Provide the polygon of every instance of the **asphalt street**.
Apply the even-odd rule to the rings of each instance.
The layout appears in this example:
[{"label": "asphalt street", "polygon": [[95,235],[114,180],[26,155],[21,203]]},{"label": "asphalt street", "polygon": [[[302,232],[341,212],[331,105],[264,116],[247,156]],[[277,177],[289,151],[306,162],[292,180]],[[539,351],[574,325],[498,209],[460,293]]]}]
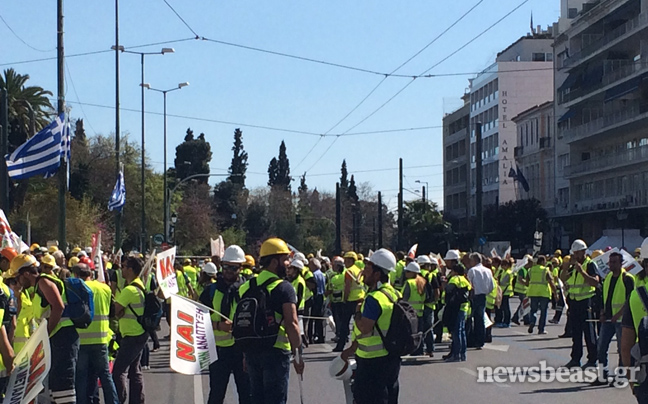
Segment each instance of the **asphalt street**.
[{"label": "asphalt street", "polygon": [[[467,362],[443,363],[441,356],[448,352],[448,343],[438,345],[434,358],[421,361],[404,361],[400,375],[400,402],[407,404],[450,403],[492,403],[503,402],[535,404],[553,402],[567,402],[571,404],[603,402],[634,402],[629,387],[621,389],[607,386],[595,387],[585,383],[531,383],[527,382],[477,383],[477,368],[481,366],[539,366],[540,361],[546,361],[548,366],[558,367],[569,361],[571,340],[556,338],[563,330],[565,317],[561,325],[547,324],[547,335],[528,334],[526,326],[513,326],[507,329],[493,329],[493,343],[487,344],[482,350],[468,349]],[[169,367],[169,339],[162,339],[162,349],[151,355],[151,369],[144,371],[145,381],[146,401],[150,403],[206,403],[209,390],[209,378],[207,372],[199,376],[188,376],[175,373]],[[329,361],[334,357],[332,342],[311,346],[305,350],[304,357],[306,365],[303,383],[303,403],[345,403],[342,382],[330,378],[328,372]],[[299,380],[293,370],[290,376],[288,404],[300,404]],[[231,377],[225,402],[229,404],[238,403],[234,381]],[[611,345],[610,363],[617,364],[616,340]],[[169,334],[165,322],[159,335],[161,339]],[[332,335],[329,330],[329,340]]]}]

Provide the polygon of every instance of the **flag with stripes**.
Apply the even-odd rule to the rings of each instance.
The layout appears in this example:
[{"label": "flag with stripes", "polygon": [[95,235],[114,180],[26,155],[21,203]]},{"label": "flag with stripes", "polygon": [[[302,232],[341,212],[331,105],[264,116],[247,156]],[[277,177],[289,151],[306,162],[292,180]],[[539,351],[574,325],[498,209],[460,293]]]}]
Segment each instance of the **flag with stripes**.
[{"label": "flag with stripes", "polygon": [[116,209],[120,212],[125,204],[126,196],[126,191],[123,172],[123,167],[122,167],[119,174],[108,205],[108,209],[111,211]]},{"label": "flag with stripes", "polygon": [[51,123],[19,147],[10,155],[5,156],[9,177],[15,180],[24,179],[39,175],[49,178],[55,175],[60,165],[61,158],[68,162],[70,159],[70,134],[69,125],[66,119],[65,113],[62,113]]}]

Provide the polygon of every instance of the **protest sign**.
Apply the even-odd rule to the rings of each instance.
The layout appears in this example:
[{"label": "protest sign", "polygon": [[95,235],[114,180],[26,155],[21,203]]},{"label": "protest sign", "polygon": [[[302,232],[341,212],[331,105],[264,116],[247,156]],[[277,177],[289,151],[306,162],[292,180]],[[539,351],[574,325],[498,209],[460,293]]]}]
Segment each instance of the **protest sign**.
[{"label": "protest sign", "polygon": [[156,255],[156,275],[159,286],[162,291],[165,298],[169,298],[173,294],[178,292],[178,286],[174,264],[176,252],[176,247],[171,248]]}]

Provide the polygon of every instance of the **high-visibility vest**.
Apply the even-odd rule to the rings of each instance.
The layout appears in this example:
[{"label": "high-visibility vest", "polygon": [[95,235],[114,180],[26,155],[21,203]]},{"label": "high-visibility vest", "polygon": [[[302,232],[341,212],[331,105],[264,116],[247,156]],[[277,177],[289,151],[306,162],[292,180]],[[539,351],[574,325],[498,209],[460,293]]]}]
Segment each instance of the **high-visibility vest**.
[{"label": "high-visibility vest", "polygon": [[505,270],[503,269],[500,271],[498,279],[499,284],[502,291],[502,296],[506,296],[510,297],[514,295],[513,280],[514,276],[510,268]]},{"label": "high-visibility vest", "polygon": [[528,289],[526,295],[529,297],[542,297],[551,298],[551,289],[550,284],[547,278],[548,271],[546,267],[538,265],[536,265],[529,269],[528,278],[529,276],[529,284]]},{"label": "high-visibility vest", "polygon": [[[37,284],[37,291],[33,299],[33,311],[35,319],[41,320],[45,318],[49,318],[51,311],[51,307],[49,303],[45,303],[38,291],[38,282]],[[46,278],[51,281],[56,285],[65,306],[67,303],[67,295],[63,281],[54,276],[41,273],[40,278]],[[50,334],[50,337],[56,334],[62,327],[72,327],[74,326],[71,320],[65,317],[61,317],[60,321]],[[43,307],[43,302],[46,305]]]},{"label": "high-visibility vest", "polygon": [[[279,330],[276,342],[273,347],[279,349],[286,351],[290,351],[291,346],[283,323],[283,313],[274,312],[275,320],[279,325]],[[260,286],[271,278],[275,278],[275,280],[267,286],[266,291],[270,294],[274,288],[284,281],[271,272],[264,269],[256,278],[257,285]],[[241,298],[250,287],[250,281],[246,281],[239,289],[239,295]]]},{"label": "high-visibility vest", "polygon": [[422,294],[418,293],[416,278],[412,279],[408,279],[405,284],[404,289],[405,290],[409,288],[410,293],[408,301],[412,307],[416,312],[418,317],[422,317],[423,313],[425,297],[425,289]]},{"label": "high-visibility vest", "polygon": [[183,267],[184,272],[187,276],[190,282],[194,288],[196,287],[197,283],[197,273],[196,269],[192,266],[188,265]]},{"label": "high-visibility vest", "polygon": [[[228,306],[223,292],[216,288],[212,302],[214,309],[229,317],[236,311],[236,299],[232,299]],[[230,347],[234,345],[235,341],[231,332],[221,331],[214,329],[213,334],[214,332],[215,344],[219,347]],[[218,314],[212,312],[211,317],[212,321],[224,321]]]},{"label": "high-visibility vest", "polygon": [[[473,289],[470,283],[464,276],[460,275],[456,275],[451,277],[448,281],[448,285],[453,284],[459,289],[467,288],[469,290]],[[470,309],[470,302],[465,302],[460,305],[460,310],[468,313]]]},{"label": "high-visibility vest", "polygon": [[[304,281],[308,281],[314,277],[313,273],[306,267],[302,269],[301,276],[302,277]],[[304,293],[304,301],[307,301],[312,298],[313,294],[311,290],[307,287],[306,286]]]},{"label": "high-visibility vest", "polygon": [[[388,293],[394,302],[400,297],[400,293],[394,289],[391,285],[383,284],[380,288],[369,293],[369,295],[376,299],[381,308],[381,313],[375,325],[369,333],[365,334],[361,334],[354,321],[353,333],[352,337],[357,343],[356,357],[367,359],[383,357],[388,356],[388,352],[384,347],[382,339],[376,328],[379,328],[383,335],[386,335],[391,323],[391,317],[393,310],[393,303],[384,293]],[[362,305],[362,311],[364,308],[364,301]]]},{"label": "high-visibility vest", "polygon": [[21,308],[16,319],[16,327],[14,335],[14,352],[17,353],[22,349],[35,329],[33,313],[32,302],[27,292],[23,290],[20,295],[21,303]]},{"label": "high-visibility vest", "polygon": [[297,298],[297,310],[302,312],[305,308],[305,295],[307,288],[305,281],[303,277],[298,274],[291,283],[295,291]]},{"label": "high-visibility vest", "polygon": [[331,303],[339,303],[343,302],[344,295],[345,277],[343,273],[337,273],[331,277],[329,282],[329,286],[331,291],[332,292],[330,296]]},{"label": "high-visibility vest", "polygon": [[186,274],[181,271],[177,270],[176,271],[176,276],[178,287],[178,295],[185,297],[189,297],[189,290],[187,285],[187,281]]},{"label": "high-visibility vest", "polygon": [[365,291],[362,284],[361,275],[361,270],[355,265],[345,269],[344,273],[345,275],[345,279],[350,279],[351,283],[350,291],[347,300],[350,301],[358,301],[364,298],[365,294]]},{"label": "high-visibility vest", "polygon": [[[4,293],[6,297],[6,299],[9,299],[11,292],[9,288],[4,282],[5,281],[0,280],[0,288],[2,289],[2,293]],[[5,364],[4,365],[1,355],[0,357],[0,377],[6,377],[8,376],[7,371]],[[0,308],[0,321],[3,321],[5,316],[5,310],[4,308]]]},{"label": "high-visibility vest", "polygon": [[514,289],[514,293],[525,294],[526,296],[527,290],[527,286],[526,286],[520,282],[520,279],[525,279],[527,274],[527,270],[524,266],[518,270],[518,271],[516,275],[517,277],[516,283]]},{"label": "high-visibility vest", "polygon": [[[611,304],[612,314],[613,316],[619,313],[625,304],[626,299],[625,280],[627,276],[634,280],[634,275],[627,273],[623,268],[616,282],[614,290],[612,291]],[[603,301],[605,305],[610,295],[610,286],[613,275],[610,271],[603,282]]]},{"label": "high-visibility vest", "polygon": [[206,287],[216,282],[216,280],[212,278],[211,277],[206,285],[199,283],[196,286],[196,292],[198,296],[202,295]]},{"label": "high-visibility vest", "polygon": [[490,293],[486,295],[486,309],[490,309],[491,310],[495,308],[495,304],[497,296],[498,285],[496,280],[494,276],[492,279],[493,286],[493,290]]},{"label": "high-visibility vest", "polygon": [[[572,273],[568,279],[567,283],[569,287],[569,297],[576,301],[580,301],[585,300],[594,296],[595,292],[595,287],[587,284],[584,278],[580,273],[580,272],[573,269]],[[582,266],[586,272],[588,266],[591,261],[589,257],[586,257],[582,265]]]},{"label": "high-visibility vest", "polygon": [[405,265],[405,261],[402,260],[397,262],[395,267],[395,271],[389,274],[390,282],[394,287],[394,288],[398,290],[402,289],[403,285],[403,272]]},{"label": "high-visibility vest", "polygon": [[126,283],[125,279],[122,274],[122,270],[121,269],[117,269],[115,272],[117,279],[117,290],[120,291],[125,287]]},{"label": "high-visibility vest", "polygon": [[87,329],[77,329],[79,336],[81,345],[107,345],[110,340],[110,330],[109,321],[111,297],[111,290],[109,286],[96,280],[86,281],[86,285],[90,288],[93,293],[94,309],[94,317]]}]

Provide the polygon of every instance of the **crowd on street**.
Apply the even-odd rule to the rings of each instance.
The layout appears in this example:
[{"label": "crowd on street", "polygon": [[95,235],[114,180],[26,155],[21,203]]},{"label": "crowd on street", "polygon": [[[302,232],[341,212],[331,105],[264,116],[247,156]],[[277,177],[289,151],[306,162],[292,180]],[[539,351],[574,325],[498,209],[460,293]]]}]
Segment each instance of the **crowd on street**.
[{"label": "crowd on street", "polygon": [[[479,350],[492,341],[492,329],[524,325],[529,333],[546,334],[546,323],[558,324],[566,317],[562,338],[572,338],[571,360],[563,366],[573,370],[601,367],[604,377],[593,384],[603,385],[616,376],[617,367],[645,366],[648,353],[648,277],[648,238],[634,254],[643,269],[633,276],[625,270],[623,254],[611,252],[606,274],[592,261],[605,251],[589,251],[585,242],[575,239],[567,256],[558,250],[552,255],[527,255],[516,261],[508,253],[501,257],[450,249],[444,255],[395,252],[382,248],[364,255],[351,251],[330,257],[299,252],[278,237],[264,241],[257,257],[245,253],[241,246],[231,245],[220,255],[199,258],[179,257],[173,266],[180,296],[202,303],[212,310],[211,320],[218,359],[209,365],[209,404],[223,403],[230,378],[233,374],[240,404],[286,403],[291,366],[300,375],[304,370],[303,351],[313,344],[335,343],[331,375],[341,380],[351,380],[354,403],[398,403],[401,357],[436,357],[437,345],[450,336],[450,351],[439,359],[448,362],[465,362],[469,346]],[[41,394],[38,402],[98,404],[100,391],[106,404],[146,402],[142,370],[150,369],[149,354],[160,349],[159,327],[153,314],[157,303],[171,326],[170,299],[164,299],[148,258],[137,252],[125,254],[93,254],[93,249],[77,247],[66,253],[53,246],[46,248],[34,244],[23,252],[6,246],[0,252],[0,315],[3,320],[0,332],[0,389],[4,395],[15,357],[42,321],[46,318],[52,355],[47,394]],[[90,291],[94,314],[89,319],[72,311],[82,287]],[[630,384],[638,403],[648,403],[648,381],[635,379]],[[619,364],[609,364],[608,353],[615,335]],[[328,327],[334,330],[333,341],[326,341]],[[555,315],[548,320],[549,307],[555,308]]]}]

